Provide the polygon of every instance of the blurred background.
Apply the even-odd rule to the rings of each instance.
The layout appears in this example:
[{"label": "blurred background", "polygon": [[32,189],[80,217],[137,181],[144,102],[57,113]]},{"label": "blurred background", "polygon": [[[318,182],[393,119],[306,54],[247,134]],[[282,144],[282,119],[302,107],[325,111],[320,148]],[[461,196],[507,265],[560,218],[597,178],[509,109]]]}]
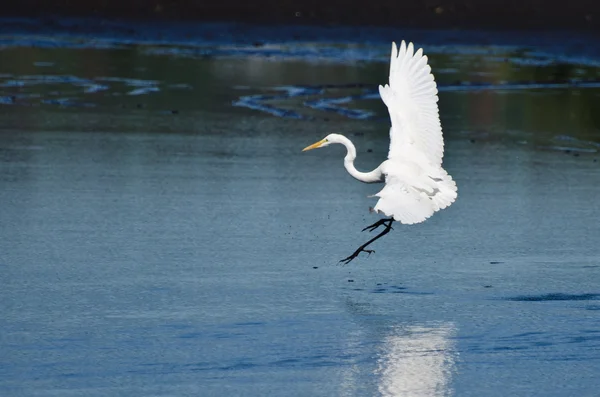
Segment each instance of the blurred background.
[{"label": "blurred background", "polygon": [[454,1],[436,0],[413,0],[342,1],[338,0],[320,1],[291,1],[257,0],[250,3],[237,0],[226,0],[214,2],[196,0],[144,1],[93,0],[85,2],[78,2],[66,0],[25,0],[4,5],[2,14],[14,16],[93,16],[109,18],[159,19],[177,21],[185,20],[200,21],[234,21],[242,22],[347,25],[396,26],[422,28],[490,28],[513,29],[517,28],[588,29],[598,28],[600,6],[592,0],[577,0],[565,3],[536,0],[489,0],[458,0]]},{"label": "blurred background", "polygon": [[[598,3],[590,1],[379,1],[361,2],[219,1],[20,1],[2,5],[0,22],[0,396],[238,396],[597,396],[600,388],[600,252],[598,247],[600,204],[600,52]],[[337,263],[370,237],[362,229],[378,218],[368,210],[381,186],[356,183],[343,168],[343,146],[302,153],[301,149],[332,132],[343,133],[358,146],[357,169],[372,170],[387,158],[390,119],[376,87],[387,82],[391,41],[410,40],[427,55],[438,85],[440,117],[445,139],[444,167],[458,183],[458,201],[420,225],[401,225],[373,245],[375,254],[361,256],[345,267]]]}]

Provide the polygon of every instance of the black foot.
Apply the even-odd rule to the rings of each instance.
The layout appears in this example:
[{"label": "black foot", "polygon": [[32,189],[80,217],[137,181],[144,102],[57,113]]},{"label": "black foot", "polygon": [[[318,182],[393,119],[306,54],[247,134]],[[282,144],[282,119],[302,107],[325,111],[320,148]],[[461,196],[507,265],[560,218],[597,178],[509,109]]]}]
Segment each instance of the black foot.
[{"label": "black foot", "polygon": [[375,253],[375,251],[361,248],[359,248],[351,255],[339,261],[340,263],[347,264],[354,259],[361,253],[359,252],[364,252],[368,254],[370,256],[371,253]]}]

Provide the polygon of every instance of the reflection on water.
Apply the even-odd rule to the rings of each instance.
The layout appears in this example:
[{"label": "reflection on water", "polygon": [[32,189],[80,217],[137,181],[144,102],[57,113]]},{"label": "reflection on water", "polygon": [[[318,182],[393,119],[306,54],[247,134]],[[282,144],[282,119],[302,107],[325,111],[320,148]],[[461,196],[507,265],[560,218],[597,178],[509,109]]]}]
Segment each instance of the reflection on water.
[{"label": "reflection on water", "polygon": [[393,328],[383,341],[377,367],[376,373],[380,378],[378,389],[383,396],[429,397],[436,396],[448,396],[452,394],[451,386],[452,376],[455,370],[456,350],[452,337],[456,334],[455,326],[449,323],[435,326],[416,325],[412,326],[400,326]]}]

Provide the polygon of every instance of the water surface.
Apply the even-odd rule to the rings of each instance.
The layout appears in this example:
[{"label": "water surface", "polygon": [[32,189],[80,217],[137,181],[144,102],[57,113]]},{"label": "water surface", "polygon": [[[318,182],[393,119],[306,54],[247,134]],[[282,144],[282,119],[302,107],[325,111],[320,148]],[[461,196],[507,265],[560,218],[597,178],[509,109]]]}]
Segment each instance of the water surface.
[{"label": "water surface", "polygon": [[386,110],[372,93],[386,79],[389,44],[277,44],[277,56],[216,44],[193,46],[122,45],[118,48],[84,48],[32,46],[11,42],[0,56],[0,270],[3,282],[0,291],[0,393],[7,396],[54,395],[173,395],[596,396],[600,357],[600,265],[598,261],[599,167],[597,60],[591,56],[582,61],[570,54],[541,54],[531,47],[466,44],[450,50],[439,41],[425,46],[440,85],[440,108],[446,139],[445,166],[459,184],[459,200],[420,226],[400,226],[373,246],[377,252],[342,266],[336,264],[369,237],[359,230],[377,219],[367,210],[378,187],[356,183],[343,169],[341,146],[301,154],[300,149],[331,132],[345,132],[358,146],[358,169],[372,169],[385,159],[388,144]]}]

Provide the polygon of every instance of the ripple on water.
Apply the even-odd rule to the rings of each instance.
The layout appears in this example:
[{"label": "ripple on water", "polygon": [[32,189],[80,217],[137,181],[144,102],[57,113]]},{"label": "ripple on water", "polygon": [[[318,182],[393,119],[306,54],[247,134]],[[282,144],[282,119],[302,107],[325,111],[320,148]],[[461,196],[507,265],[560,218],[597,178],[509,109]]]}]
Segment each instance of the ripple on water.
[{"label": "ripple on water", "polygon": [[600,300],[600,293],[569,294],[559,293],[547,293],[549,294],[535,295],[524,295],[504,298],[504,300],[511,301],[534,302],[557,301],[581,301]]}]

